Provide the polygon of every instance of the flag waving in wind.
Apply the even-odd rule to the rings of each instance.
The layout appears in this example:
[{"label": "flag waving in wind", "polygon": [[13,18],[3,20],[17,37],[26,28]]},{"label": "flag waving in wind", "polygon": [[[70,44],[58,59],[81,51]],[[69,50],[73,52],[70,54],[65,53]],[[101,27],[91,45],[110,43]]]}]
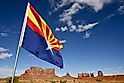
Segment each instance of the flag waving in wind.
[{"label": "flag waving in wind", "polygon": [[16,57],[14,66],[12,79],[11,82],[12,83],[14,82],[14,78],[16,70],[18,60],[19,56],[20,48],[22,47],[28,51],[33,54],[37,57],[48,62],[50,62],[50,63],[55,65],[61,68],[63,68],[63,59],[60,53],[61,48],[63,47],[60,42],[56,39],[52,32],[50,28],[46,23],[41,17],[29,3],[29,1],[27,7],[24,20],[21,33],[19,41],[18,47],[16,51]]},{"label": "flag waving in wind", "polygon": [[26,25],[23,31],[21,32],[25,35],[23,35],[23,39],[20,41],[22,42],[20,46],[27,50],[28,51],[33,54],[37,57],[41,59],[51,63],[61,68],[63,68],[63,61],[62,57],[60,53],[61,48],[63,47],[60,42],[56,39],[52,32],[50,28],[46,23],[36,11],[29,3],[27,8],[26,15],[26,21],[23,21],[27,24]]}]

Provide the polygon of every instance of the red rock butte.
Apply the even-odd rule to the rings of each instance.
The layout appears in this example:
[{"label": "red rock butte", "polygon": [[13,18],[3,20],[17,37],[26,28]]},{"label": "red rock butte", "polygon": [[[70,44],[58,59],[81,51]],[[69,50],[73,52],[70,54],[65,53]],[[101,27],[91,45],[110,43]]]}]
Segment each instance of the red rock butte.
[{"label": "red rock butte", "polygon": [[[60,77],[55,74],[55,69],[51,68],[47,69],[43,69],[38,67],[32,66],[34,67],[31,67],[24,72],[24,74],[22,74],[18,77],[18,81],[20,81],[17,83],[124,83],[124,75],[118,75],[108,76],[104,76],[103,72],[102,71],[98,71],[98,74],[95,78],[93,73],[88,74],[90,73],[78,73],[78,76],[77,77],[73,77],[68,73],[64,76]],[[7,81],[7,78],[3,78],[5,79],[0,79],[0,83],[11,83]]]},{"label": "red rock butte", "polygon": [[47,69],[44,69],[37,67],[34,66],[32,67],[31,68],[26,70],[25,73],[20,76],[20,78],[37,78],[50,77],[55,77],[56,76],[55,73],[55,69],[51,68]]},{"label": "red rock butte", "polygon": [[102,83],[114,83],[112,82],[117,83],[124,83],[124,75],[118,75],[108,76],[104,76],[102,71],[98,71],[98,76],[96,77],[95,78],[93,73],[88,74],[90,73],[78,73],[78,76],[76,77],[72,77],[68,72],[65,76],[61,77],[60,77],[56,75],[55,74],[55,69],[51,68],[47,69],[44,69],[37,67],[34,66],[32,67],[31,68],[26,70],[25,73],[19,76],[19,83],[99,83],[97,82]]}]

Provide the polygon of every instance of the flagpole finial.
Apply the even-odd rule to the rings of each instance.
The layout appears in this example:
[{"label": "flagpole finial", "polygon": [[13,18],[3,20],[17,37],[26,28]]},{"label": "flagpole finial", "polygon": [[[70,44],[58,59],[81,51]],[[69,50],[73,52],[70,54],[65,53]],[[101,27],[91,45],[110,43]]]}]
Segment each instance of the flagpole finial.
[{"label": "flagpole finial", "polygon": [[28,5],[30,5],[30,2],[28,2]]}]

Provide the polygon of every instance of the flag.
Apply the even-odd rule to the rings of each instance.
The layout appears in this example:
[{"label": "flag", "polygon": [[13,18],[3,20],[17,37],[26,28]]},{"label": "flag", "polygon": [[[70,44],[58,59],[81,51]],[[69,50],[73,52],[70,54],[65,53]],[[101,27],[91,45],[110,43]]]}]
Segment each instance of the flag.
[{"label": "flag", "polygon": [[27,9],[27,14],[26,25],[23,39],[22,46],[25,49],[36,56],[37,57],[48,62],[57,66],[61,68],[63,68],[63,59],[60,52],[61,48],[63,48],[62,44],[59,42],[52,32],[49,26],[42,18],[37,12],[31,5],[30,3]]}]

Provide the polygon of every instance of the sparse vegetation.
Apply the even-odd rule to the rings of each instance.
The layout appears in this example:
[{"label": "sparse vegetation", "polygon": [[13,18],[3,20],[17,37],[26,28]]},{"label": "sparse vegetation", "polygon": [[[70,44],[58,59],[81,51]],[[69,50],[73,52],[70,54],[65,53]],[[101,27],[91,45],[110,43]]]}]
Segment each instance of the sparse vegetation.
[{"label": "sparse vegetation", "polygon": [[72,81],[75,83],[75,80]]},{"label": "sparse vegetation", "polygon": [[[11,79],[13,78],[9,77],[4,79],[6,80],[6,83],[11,83]],[[14,79],[14,83],[19,83],[19,79],[18,81],[19,77],[15,76]]]},{"label": "sparse vegetation", "polygon": [[61,79],[60,82],[61,83],[66,83],[68,81],[66,80],[62,81]]},{"label": "sparse vegetation", "polygon": [[49,81],[52,83],[56,83],[56,81]]},{"label": "sparse vegetation", "polygon": [[[62,81],[61,79],[60,82],[61,83],[66,83],[68,81],[66,80]],[[51,81],[49,82],[54,83],[58,82],[60,81]]]},{"label": "sparse vegetation", "polygon": [[95,80],[98,82],[96,83],[101,83],[103,81],[99,79]]}]

